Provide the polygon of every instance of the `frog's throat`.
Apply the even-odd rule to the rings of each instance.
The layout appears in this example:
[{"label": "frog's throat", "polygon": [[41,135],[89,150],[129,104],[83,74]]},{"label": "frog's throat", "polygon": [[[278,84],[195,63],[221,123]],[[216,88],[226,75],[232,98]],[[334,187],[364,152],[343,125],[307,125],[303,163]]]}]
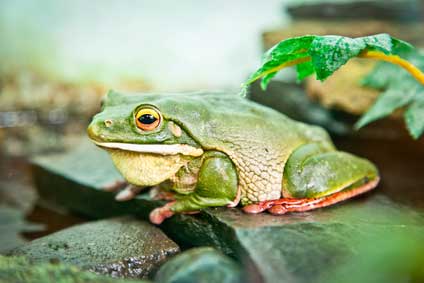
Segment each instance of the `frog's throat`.
[{"label": "frog's throat", "polygon": [[134,144],[128,143],[106,142],[93,141],[95,144],[101,147],[113,149],[119,149],[127,151],[144,153],[148,153],[164,155],[174,155],[181,154],[183,155],[197,157],[202,155],[204,151],[200,148],[198,148],[185,144]]}]

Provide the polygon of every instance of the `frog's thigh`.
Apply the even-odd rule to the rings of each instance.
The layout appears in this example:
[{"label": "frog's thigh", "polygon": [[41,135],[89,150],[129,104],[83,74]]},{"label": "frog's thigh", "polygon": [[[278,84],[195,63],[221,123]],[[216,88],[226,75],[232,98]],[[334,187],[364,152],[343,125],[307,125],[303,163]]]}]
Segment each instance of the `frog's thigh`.
[{"label": "frog's thigh", "polygon": [[174,202],[170,208],[172,212],[183,212],[197,210],[207,207],[214,206],[223,206],[232,202],[237,197],[237,176],[236,169],[232,162],[225,154],[218,152],[207,152],[199,172],[199,175],[195,190],[191,193],[187,195],[179,197],[175,203]]},{"label": "frog's thigh", "polygon": [[289,158],[285,167],[283,178],[283,196],[294,198],[316,198],[329,195],[343,190],[358,187],[374,179],[378,178],[378,172],[375,166],[369,161],[344,152],[325,149],[321,144],[314,143],[304,145],[295,150]]}]

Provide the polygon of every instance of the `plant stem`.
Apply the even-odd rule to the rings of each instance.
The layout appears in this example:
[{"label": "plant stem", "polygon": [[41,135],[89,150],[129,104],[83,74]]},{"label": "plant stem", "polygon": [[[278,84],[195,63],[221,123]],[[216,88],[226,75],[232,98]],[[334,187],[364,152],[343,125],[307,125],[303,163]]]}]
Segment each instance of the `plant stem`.
[{"label": "plant stem", "polygon": [[386,61],[399,66],[403,68],[407,71],[418,81],[422,84],[424,85],[424,73],[411,63],[403,59],[396,55],[387,55],[382,52],[376,51],[369,51],[365,50],[358,55],[358,57],[363,58],[367,58],[381,60]]}]

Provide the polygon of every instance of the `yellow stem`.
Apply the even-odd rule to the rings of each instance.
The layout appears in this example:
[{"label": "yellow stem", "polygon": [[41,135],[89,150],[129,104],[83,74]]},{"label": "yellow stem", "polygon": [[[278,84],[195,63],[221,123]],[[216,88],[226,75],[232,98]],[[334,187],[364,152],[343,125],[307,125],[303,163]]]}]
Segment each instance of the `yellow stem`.
[{"label": "yellow stem", "polygon": [[422,84],[424,85],[424,73],[411,63],[403,59],[396,55],[387,55],[382,52],[376,51],[363,51],[357,56],[361,58],[365,58],[376,59],[386,61],[399,66],[403,68],[407,71],[418,81]]},{"label": "yellow stem", "polygon": [[308,57],[303,57],[292,61],[286,62],[280,65],[268,70],[253,78],[246,82],[245,85],[248,85],[260,78],[272,73],[276,72],[284,68],[292,66],[312,60],[310,56],[306,56]]}]

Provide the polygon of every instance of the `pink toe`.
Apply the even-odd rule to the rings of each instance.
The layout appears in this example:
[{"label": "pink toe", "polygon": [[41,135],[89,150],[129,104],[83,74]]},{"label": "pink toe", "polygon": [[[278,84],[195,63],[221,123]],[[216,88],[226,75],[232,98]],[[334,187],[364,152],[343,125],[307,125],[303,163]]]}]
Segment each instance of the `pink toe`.
[{"label": "pink toe", "polygon": [[165,217],[164,217],[159,213],[161,212],[157,212],[157,209],[156,209],[152,211],[149,216],[150,222],[154,224],[158,225],[162,223],[164,221]]},{"label": "pink toe", "polygon": [[287,210],[284,206],[280,205],[275,205],[268,209],[268,213],[269,212],[274,215],[281,215],[286,213],[287,211]]},{"label": "pink toe", "polygon": [[265,209],[259,205],[255,204],[250,204],[252,205],[248,205],[242,208],[243,211],[250,214],[254,214],[262,212]]},{"label": "pink toe", "polygon": [[120,192],[115,196],[115,200],[120,201],[127,201],[132,199],[136,196],[135,195],[132,191],[126,189]]}]

